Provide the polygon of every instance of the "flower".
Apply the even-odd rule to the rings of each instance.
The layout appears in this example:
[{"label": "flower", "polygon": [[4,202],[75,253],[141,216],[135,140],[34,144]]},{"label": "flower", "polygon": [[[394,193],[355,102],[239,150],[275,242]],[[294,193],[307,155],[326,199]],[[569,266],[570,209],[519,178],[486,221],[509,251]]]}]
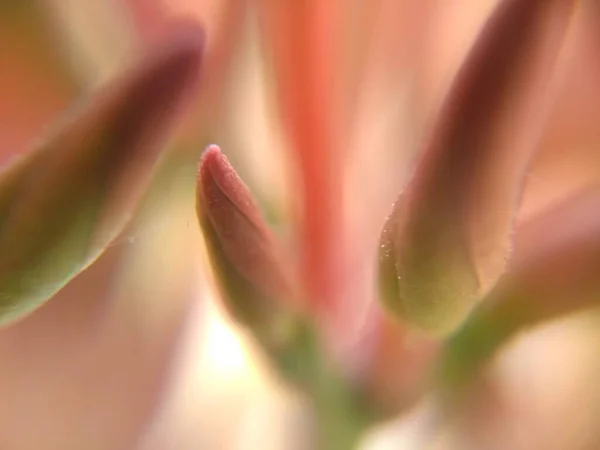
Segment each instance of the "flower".
[{"label": "flower", "polygon": [[[435,113],[430,101],[441,88],[431,89],[427,53],[434,34],[436,6],[397,1],[339,3],[256,0],[248,2],[166,2],[159,0],[114,0],[81,9],[128,11],[132,20],[126,45],[110,34],[118,28],[109,20],[96,27],[102,37],[96,41],[66,3],[49,1],[52,11],[32,2],[3,8],[6,17],[16,18],[14,30],[28,37],[21,53],[0,49],[12,62],[0,77],[8,101],[0,103],[0,113],[9,117],[23,99],[36,107],[20,128],[1,130],[9,144],[2,154],[6,164],[0,175],[0,211],[5,215],[0,236],[0,358],[7,365],[0,373],[0,392],[10,413],[3,422],[9,447],[36,445],[22,429],[21,404],[35,405],[37,415],[29,422],[50,448],[89,446],[105,433],[100,449],[144,446],[144,429],[161,418],[158,404],[190,303],[200,255],[207,257],[222,302],[233,319],[245,329],[279,377],[309,400],[317,420],[317,444],[324,448],[353,448],[369,427],[408,411],[427,394],[433,401],[435,427],[427,441],[458,418],[479,429],[506,413],[487,414],[503,397],[486,376],[487,363],[512,336],[539,323],[597,304],[597,190],[570,195],[561,187],[561,200],[541,212],[527,178],[555,162],[549,141],[591,140],[593,111],[588,100],[565,101],[574,65],[567,51],[589,52],[598,11],[571,0],[501,0],[492,12]],[[265,199],[248,172],[236,173],[243,147],[237,134],[225,128],[231,94],[237,57],[247,51],[248,23],[257,24],[277,110],[272,135],[283,134],[291,201],[282,208],[262,214]],[[424,135],[406,181],[406,155],[380,154],[367,131],[389,114],[372,115],[384,102],[378,97],[399,95],[396,75],[410,88],[411,118],[405,143],[422,133],[425,115],[434,118]],[[50,116],[87,90],[92,92],[32,150],[13,156]],[[60,31],[74,63],[88,62],[77,78],[50,44],[45,11],[72,27]],[[210,144],[200,158],[195,189],[196,211],[206,253],[191,227],[193,163],[201,144],[222,140],[227,158],[218,146]],[[128,45],[145,49],[144,56],[125,74],[115,76],[116,54],[132,55]],[[144,244],[121,248],[119,234],[134,242],[138,235],[150,236]],[[584,11],[588,30],[573,38]],[[560,117],[561,103],[573,108],[573,117]],[[165,148],[161,170],[150,185],[157,161]],[[486,433],[467,433],[469,446]],[[55,414],[44,408],[66,398]],[[121,416],[88,424],[116,410]],[[393,204],[388,191],[404,186]],[[48,77],[34,76],[45,61]],[[161,308],[166,298],[177,300],[171,309]],[[186,105],[186,121],[173,125]],[[143,206],[132,223],[131,216],[143,197]],[[203,90],[197,90],[201,59]],[[95,411],[86,411],[85,401],[94,403]],[[521,212],[524,191],[527,216]],[[11,392],[27,397],[23,404]]]}]

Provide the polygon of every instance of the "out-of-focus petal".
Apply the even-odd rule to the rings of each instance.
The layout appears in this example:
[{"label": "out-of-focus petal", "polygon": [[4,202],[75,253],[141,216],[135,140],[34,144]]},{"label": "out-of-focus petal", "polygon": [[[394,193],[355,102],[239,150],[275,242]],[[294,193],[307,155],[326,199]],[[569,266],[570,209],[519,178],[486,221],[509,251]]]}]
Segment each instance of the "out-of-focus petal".
[{"label": "out-of-focus petal", "polygon": [[362,331],[362,336],[355,350],[359,372],[355,375],[357,387],[368,403],[370,408],[380,418],[394,417],[404,411],[418,400],[430,385],[435,361],[440,344],[438,340],[417,331],[402,327],[378,308],[372,312]]},{"label": "out-of-focus petal", "polygon": [[173,159],[162,164],[152,189],[142,202],[141,212],[123,235],[114,242],[101,257],[38,310],[12,326],[0,330],[0,396],[4,400],[0,412],[0,433],[4,445],[10,448],[36,448],[42,443],[47,450],[62,449],[133,449],[163,407],[177,360],[182,329],[189,319],[198,291],[200,257],[194,244],[200,241],[199,231],[190,225],[193,214],[194,163],[183,169]]},{"label": "out-of-focus petal", "polygon": [[597,54],[600,43],[600,16],[596,2],[580,2],[572,26],[573,30],[565,46],[564,57],[568,62],[563,79],[558,87],[556,101],[544,130],[543,137],[539,144],[539,150],[533,161],[524,195],[520,218],[523,221],[563,200],[579,190],[587,188],[597,183],[600,178],[600,156],[598,149],[600,142],[600,131],[597,120],[600,115],[600,59]]},{"label": "out-of-focus petal", "polygon": [[147,44],[155,41],[170,30],[170,22],[173,18],[201,22],[206,32],[206,52],[203,73],[203,86],[201,112],[210,120],[215,114],[215,105],[222,101],[223,90],[228,79],[226,74],[235,52],[235,46],[242,34],[247,8],[246,0],[231,0],[123,0],[124,3],[132,13],[133,23],[139,39]]},{"label": "out-of-focus petal", "polygon": [[593,389],[597,382],[597,375],[600,364],[598,357],[600,346],[597,310],[575,315],[538,327],[527,335],[516,338],[481,371],[469,383],[458,402],[452,404],[444,418],[451,436],[446,436],[443,448],[449,450],[475,449],[480,450],[506,450],[551,449],[555,450],[594,449],[598,447],[598,429],[597,424],[600,411],[600,393]]},{"label": "out-of-focus petal", "polygon": [[39,1],[25,0],[14,2],[2,2],[0,8],[0,166],[20,150],[60,111],[65,108],[78,91],[73,75],[67,69],[65,62],[57,48],[57,42],[44,15],[44,9]]},{"label": "out-of-focus petal", "polygon": [[[237,52],[237,46],[242,38],[247,14],[247,2],[231,0],[94,0],[83,2],[76,0],[44,0],[48,5],[64,50],[81,78],[87,83],[98,83],[113,75],[123,61],[134,56],[142,49],[159,45],[174,29],[189,24],[202,24],[206,37],[204,62],[202,70],[202,88],[191,103],[195,107],[181,127],[180,135],[186,138],[207,138],[206,134],[213,136],[222,125],[227,96],[226,90],[231,80],[231,67]],[[185,151],[189,146],[174,146],[176,150]]]},{"label": "out-of-focus petal", "polygon": [[186,94],[195,86],[203,48],[203,34],[198,28],[187,28],[172,35],[149,57],[121,79],[109,85],[57,125],[54,134],[36,148],[7,166],[0,175],[0,315],[2,323],[16,319],[49,298],[79,272],[96,259],[110,241],[123,229],[139,196],[147,184],[167,134]]},{"label": "out-of-focus petal", "polygon": [[445,350],[441,370],[442,382],[452,387],[468,380],[482,364],[493,356],[499,347],[517,333],[541,322],[586,308],[597,306],[600,295],[600,280],[597,273],[600,266],[600,196],[597,191],[591,191],[565,202],[524,225],[517,230],[514,260],[507,274],[491,292],[485,303],[478,308],[449,342]]},{"label": "out-of-focus petal", "polygon": [[328,320],[337,315],[343,286],[343,254],[342,189],[344,136],[341,131],[343,124],[338,73],[336,69],[340,19],[341,2],[336,0],[325,2],[312,0],[299,2],[292,0],[257,0],[258,14],[266,49],[271,58],[283,127],[288,136],[298,172],[297,177],[300,188],[298,196],[300,213],[299,229],[302,275],[305,283],[307,300],[320,313],[326,313]]},{"label": "out-of-focus petal", "polygon": [[134,51],[140,50],[131,22],[131,18],[121,0],[91,0],[84,2],[76,0],[37,0],[44,5],[45,16],[53,30],[53,45],[60,53],[81,86],[87,90],[103,84],[109,80],[122,69],[123,62],[131,59]]},{"label": "out-of-focus petal", "polygon": [[454,328],[503,272],[509,252],[512,226],[517,207],[525,165],[537,138],[547,98],[547,85],[569,21],[572,5],[570,1],[533,1],[505,0],[491,16],[458,76],[444,104],[408,186],[400,195],[382,233],[380,259],[382,300],[395,313],[415,326],[438,333],[445,333]]}]

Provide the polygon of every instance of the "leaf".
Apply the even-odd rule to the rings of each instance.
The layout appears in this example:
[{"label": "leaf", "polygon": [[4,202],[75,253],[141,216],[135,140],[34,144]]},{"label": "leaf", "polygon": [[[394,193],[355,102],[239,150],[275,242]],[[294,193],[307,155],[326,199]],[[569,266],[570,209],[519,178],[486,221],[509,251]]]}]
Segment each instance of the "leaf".
[{"label": "leaf", "polygon": [[441,361],[440,374],[442,385],[451,388],[465,384],[485,362],[493,356],[501,346],[518,333],[542,322],[584,309],[600,305],[600,279],[597,274],[600,263],[600,193],[596,190],[586,192],[563,203],[522,226],[517,232],[514,261],[505,277],[490,293],[487,299],[472,315],[446,346]]},{"label": "leaf", "polygon": [[265,345],[269,345],[278,338],[279,325],[285,328],[286,312],[292,305],[284,303],[290,300],[292,294],[290,281],[276,242],[249,191],[216,145],[206,148],[199,165],[197,192],[197,214],[204,236],[209,258],[226,305],[234,318],[242,325],[250,328],[259,339],[266,339]]},{"label": "leaf", "polygon": [[0,324],[12,321],[31,311],[48,299],[101,254],[106,245],[123,229],[138,198],[149,181],[151,173],[182,101],[195,84],[200,64],[204,40],[202,32],[193,26],[175,31],[160,47],[121,78],[111,83],[58,123],[50,137],[22,157],[12,161],[0,174]]},{"label": "leaf", "polygon": [[572,1],[504,0],[488,21],[459,73],[435,122],[414,173],[405,190],[400,194],[381,236],[380,267],[381,298],[385,305],[399,317],[424,330],[444,334],[455,328],[503,272],[510,248],[510,238],[525,168],[536,139],[545,108],[544,99],[548,97],[546,86],[567,27]]}]

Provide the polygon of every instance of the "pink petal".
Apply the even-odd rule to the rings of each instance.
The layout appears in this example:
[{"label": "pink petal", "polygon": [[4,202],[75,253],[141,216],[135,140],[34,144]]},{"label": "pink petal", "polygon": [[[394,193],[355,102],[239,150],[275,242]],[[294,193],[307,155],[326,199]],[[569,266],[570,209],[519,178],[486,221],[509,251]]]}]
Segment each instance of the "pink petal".
[{"label": "pink petal", "polygon": [[259,0],[259,17],[267,49],[270,53],[276,78],[277,93],[284,127],[289,136],[292,149],[298,167],[300,214],[299,236],[301,253],[301,263],[307,300],[313,308],[330,317],[340,306],[342,291],[343,237],[342,206],[343,144],[340,93],[337,85],[336,56],[338,31],[340,16],[338,3],[310,0],[305,2],[269,0]]},{"label": "pink petal", "polygon": [[507,274],[490,293],[485,303],[476,310],[463,327],[449,343],[442,361],[442,376],[447,384],[463,383],[506,342],[518,332],[545,321],[586,308],[597,306],[600,295],[600,279],[597,274],[600,263],[600,196],[597,189],[569,199],[517,229],[514,260]]}]

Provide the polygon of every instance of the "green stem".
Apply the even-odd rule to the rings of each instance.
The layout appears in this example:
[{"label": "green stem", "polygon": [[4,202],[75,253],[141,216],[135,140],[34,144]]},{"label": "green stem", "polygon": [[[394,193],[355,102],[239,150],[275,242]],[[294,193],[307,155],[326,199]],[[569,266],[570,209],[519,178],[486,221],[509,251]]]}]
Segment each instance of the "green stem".
[{"label": "green stem", "polygon": [[365,415],[364,409],[357,405],[353,393],[349,392],[344,392],[343,385],[330,386],[333,390],[324,391],[319,394],[321,398],[314,398],[315,416],[317,423],[317,450],[353,450],[357,448],[364,433],[369,425],[369,421]]},{"label": "green stem", "polygon": [[294,323],[285,345],[278,348],[269,344],[273,340],[263,339],[262,341],[282,375],[306,393],[312,402],[315,414],[317,439],[316,448],[320,450],[352,450],[356,448],[363,434],[372,422],[369,417],[369,408],[352,384],[345,379],[339,369],[325,353],[319,335],[309,322],[300,319]]}]

